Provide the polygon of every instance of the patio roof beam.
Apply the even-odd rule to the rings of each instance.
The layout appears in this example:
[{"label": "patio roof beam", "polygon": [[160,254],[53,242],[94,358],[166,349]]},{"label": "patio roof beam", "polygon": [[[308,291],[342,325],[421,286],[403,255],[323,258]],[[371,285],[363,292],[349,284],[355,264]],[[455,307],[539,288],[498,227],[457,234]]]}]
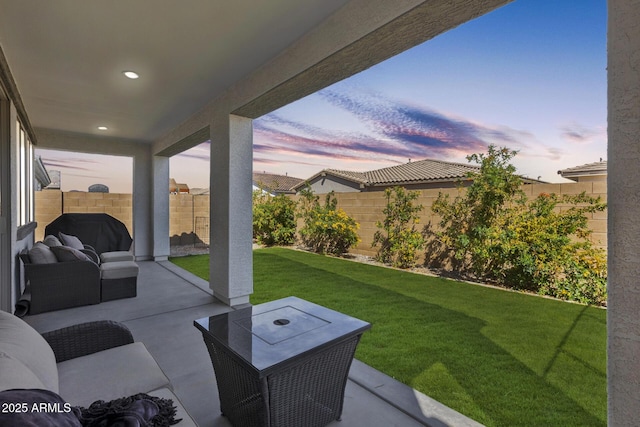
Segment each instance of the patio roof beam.
[{"label": "patio roof beam", "polygon": [[[366,6],[357,1],[349,3],[341,11],[340,19],[333,17],[336,21],[345,19],[361,24],[353,27],[353,32],[361,31],[359,36],[308,68],[277,84],[270,90],[233,111],[233,114],[254,118],[261,116],[367,69],[443,33],[514,0],[475,0],[471,1],[445,2],[441,1],[403,1],[404,10],[395,2],[379,2],[373,5],[368,0]],[[337,39],[341,36],[354,36],[349,33],[328,37],[319,29],[310,33],[306,38],[322,37],[322,43],[315,43],[316,50],[325,45],[327,39]],[[286,52],[292,55],[302,56],[302,49],[310,50],[303,40]],[[279,67],[285,54],[263,67],[265,72],[273,74],[271,68]],[[367,16],[367,26],[362,21],[362,16]],[[324,26],[328,27],[334,23],[330,19]]]}]

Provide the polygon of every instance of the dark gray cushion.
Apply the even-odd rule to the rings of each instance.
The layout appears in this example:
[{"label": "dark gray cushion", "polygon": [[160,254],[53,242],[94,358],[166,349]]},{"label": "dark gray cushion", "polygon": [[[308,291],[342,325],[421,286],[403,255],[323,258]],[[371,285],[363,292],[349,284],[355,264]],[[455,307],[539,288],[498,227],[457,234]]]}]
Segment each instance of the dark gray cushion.
[{"label": "dark gray cushion", "polygon": [[74,248],[67,246],[57,246],[51,248],[56,257],[59,262],[87,261],[92,261],[89,257],[80,251]]},{"label": "dark gray cushion", "polygon": [[58,246],[62,246],[62,244],[58,238],[56,236],[52,235],[48,235],[43,239],[44,244],[48,246],[49,247]]},{"label": "dark gray cushion", "polygon": [[75,249],[81,250],[85,248],[83,244],[78,237],[70,235],[65,234],[61,232],[59,232],[59,238],[63,245],[71,247]]},{"label": "dark gray cushion", "polygon": [[28,253],[31,263],[36,264],[48,264],[57,263],[58,259],[52,250],[45,244],[41,242],[37,242],[29,251]]}]

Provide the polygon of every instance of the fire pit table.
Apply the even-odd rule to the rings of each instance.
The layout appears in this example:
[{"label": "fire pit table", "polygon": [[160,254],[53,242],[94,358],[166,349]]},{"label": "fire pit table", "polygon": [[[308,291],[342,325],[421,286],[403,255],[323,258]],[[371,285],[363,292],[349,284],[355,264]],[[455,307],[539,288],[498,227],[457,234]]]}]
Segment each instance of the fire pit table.
[{"label": "fire pit table", "polygon": [[305,427],[323,426],[341,417],[348,372],[361,334],[371,327],[368,323],[295,297],[278,300],[194,321],[194,326],[200,330],[211,357],[219,392],[221,410],[234,426]]}]

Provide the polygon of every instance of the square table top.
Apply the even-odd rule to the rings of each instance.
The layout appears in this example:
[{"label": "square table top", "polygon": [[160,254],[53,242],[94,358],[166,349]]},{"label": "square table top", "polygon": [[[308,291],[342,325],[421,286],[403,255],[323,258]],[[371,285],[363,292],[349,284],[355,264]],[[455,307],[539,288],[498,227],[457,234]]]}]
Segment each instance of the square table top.
[{"label": "square table top", "polygon": [[265,303],[194,321],[194,325],[208,338],[230,350],[248,368],[263,376],[300,356],[313,353],[344,339],[361,333],[370,328],[369,323],[304,300],[296,297],[289,297]]}]

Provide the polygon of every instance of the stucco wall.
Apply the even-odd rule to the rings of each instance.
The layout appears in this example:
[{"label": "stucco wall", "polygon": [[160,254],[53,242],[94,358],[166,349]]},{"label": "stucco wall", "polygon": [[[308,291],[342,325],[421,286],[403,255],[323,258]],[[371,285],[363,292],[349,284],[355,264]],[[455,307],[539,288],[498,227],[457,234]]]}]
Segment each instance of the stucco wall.
[{"label": "stucco wall", "polygon": [[361,191],[358,184],[354,183],[355,182],[345,180],[338,177],[328,176],[320,176],[309,183],[312,191],[316,194],[321,194],[328,193],[332,191],[337,192],[357,192]]},{"label": "stucco wall", "polygon": [[640,4],[637,0],[608,0],[608,62],[607,67],[608,85],[608,181],[611,198],[609,220],[608,297],[607,325],[608,331],[607,371],[608,387],[608,426],[636,426],[640,417],[640,372],[638,365],[640,350],[640,284],[637,279],[640,269],[640,203],[638,165],[640,153]]}]

